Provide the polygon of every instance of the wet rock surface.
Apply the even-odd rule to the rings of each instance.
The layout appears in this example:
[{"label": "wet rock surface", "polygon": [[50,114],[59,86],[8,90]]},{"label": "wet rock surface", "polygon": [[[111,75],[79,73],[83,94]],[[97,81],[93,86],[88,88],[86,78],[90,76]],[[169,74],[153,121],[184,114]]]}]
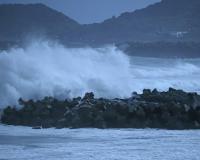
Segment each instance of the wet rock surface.
[{"label": "wet rock surface", "polygon": [[155,89],[153,91],[145,89],[142,94],[133,93],[132,97],[124,99],[108,99],[100,98],[96,99],[93,93],[86,93],[83,98],[79,97],[72,99],[67,99],[62,101],[51,97],[45,97],[44,99],[36,101],[30,100],[26,101],[22,99],[19,99],[19,103],[22,107],[19,109],[9,106],[3,110],[3,114],[1,118],[1,123],[12,125],[17,125],[30,126],[36,129],[53,127],[58,128],[151,128],[174,129],[200,129],[200,96],[195,93],[188,93],[181,90],[176,90],[171,88],[166,92],[160,92]]}]

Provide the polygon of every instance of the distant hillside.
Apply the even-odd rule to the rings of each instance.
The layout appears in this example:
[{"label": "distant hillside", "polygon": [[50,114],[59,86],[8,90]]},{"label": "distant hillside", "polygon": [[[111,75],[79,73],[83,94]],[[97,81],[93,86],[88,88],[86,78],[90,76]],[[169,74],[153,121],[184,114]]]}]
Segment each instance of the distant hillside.
[{"label": "distant hillside", "polygon": [[[118,46],[128,46],[125,51],[131,55],[135,55],[135,50],[139,51],[137,47],[141,46],[142,52],[137,52],[143,55],[148,53],[151,57],[162,50],[158,49],[162,46],[167,49],[167,47],[171,47],[170,52],[163,53],[163,57],[167,54],[174,56],[179,55],[184,51],[179,48],[180,47],[184,48],[183,45],[189,46],[188,45],[192,44],[193,48],[189,47],[185,47],[190,57],[190,50],[193,55],[198,55],[200,58],[200,53],[193,49],[199,48],[200,38],[200,0],[162,0],[161,2],[154,4],[142,9],[129,13],[124,13],[119,16],[103,21],[105,22],[86,25],[81,25],[63,14],[42,4],[32,4],[28,5],[16,4],[0,5],[0,50],[3,49],[8,48],[13,45],[17,46],[23,44],[23,42],[34,37],[44,37],[50,39],[56,40],[67,46],[77,47],[88,45],[93,47],[108,44],[115,44]],[[148,49],[153,49],[152,52],[148,52]]]},{"label": "distant hillside", "polygon": [[196,41],[200,41],[200,0],[163,0],[161,2],[151,5],[146,8],[129,13],[124,13],[120,16],[116,18],[114,17],[105,21],[101,23],[90,25],[85,25],[85,40],[96,43],[112,43],[128,41],[144,41],[142,42],[151,41]]},{"label": "distant hillside", "polygon": [[[43,36],[50,37],[56,39],[62,39],[63,35],[69,35],[66,37],[70,37],[71,33],[72,33],[80,27],[80,25],[76,22],[63,14],[45,6],[46,5],[40,4],[32,4],[28,5],[18,4],[9,4],[7,5],[0,5],[0,41],[20,41],[28,36]],[[68,38],[64,38],[68,40],[70,39]]]},{"label": "distant hillside", "polygon": [[8,41],[13,40],[19,40],[27,34],[40,35],[46,35],[61,40],[66,43],[68,42],[75,43],[97,44],[118,43],[130,41],[140,41],[145,42],[150,41],[200,41],[200,0],[162,0],[161,2],[151,5],[146,8],[129,13],[124,13],[120,16],[116,18],[114,17],[101,23],[86,25],[80,25],[76,22],[63,14],[41,4],[32,4],[28,5],[16,4],[0,5],[0,41],[4,40]]}]

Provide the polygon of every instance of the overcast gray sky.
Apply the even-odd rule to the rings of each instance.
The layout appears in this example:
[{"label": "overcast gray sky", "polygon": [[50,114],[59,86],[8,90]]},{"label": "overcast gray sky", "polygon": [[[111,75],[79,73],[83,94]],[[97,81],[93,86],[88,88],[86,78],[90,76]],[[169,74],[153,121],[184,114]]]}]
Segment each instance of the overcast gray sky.
[{"label": "overcast gray sky", "polygon": [[80,23],[89,23],[100,22],[104,20],[113,16],[117,16],[121,14],[119,13],[130,11],[128,12],[133,11],[136,9],[138,9],[146,7],[147,5],[161,1],[162,0],[0,0],[0,3],[43,3],[53,8],[62,12],[68,16],[74,19]]}]

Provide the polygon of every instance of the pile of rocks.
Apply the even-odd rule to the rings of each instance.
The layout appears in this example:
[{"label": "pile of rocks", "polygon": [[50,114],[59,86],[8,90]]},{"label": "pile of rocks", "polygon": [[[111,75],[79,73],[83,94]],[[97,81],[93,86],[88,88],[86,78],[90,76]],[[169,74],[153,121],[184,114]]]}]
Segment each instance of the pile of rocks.
[{"label": "pile of rocks", "polygon": [[171,88],[166,92],[158,92],[156,89],[152,91],[145,89],[142,94],[133,93],[133,94],[130,98],[122,99],[114,99],[94,98],[94,93],[86,93],[83,98],[80,97],[72,99],[68,99],[63,101],[50,97],[46,97],[42,100],[34,101],[33,100],[25,101],[23,99],[19,99],[19,104],[23,107],[19,109],[12,107],[8,107],[4,109],[1,119],[2,124],[31,126],[34,128],[47,128],[51,127],[62,128],[109,128],[152,128],[175,129],[200,129],[200,96],[195,93],[187,93],[181,90],[176,90]]}]

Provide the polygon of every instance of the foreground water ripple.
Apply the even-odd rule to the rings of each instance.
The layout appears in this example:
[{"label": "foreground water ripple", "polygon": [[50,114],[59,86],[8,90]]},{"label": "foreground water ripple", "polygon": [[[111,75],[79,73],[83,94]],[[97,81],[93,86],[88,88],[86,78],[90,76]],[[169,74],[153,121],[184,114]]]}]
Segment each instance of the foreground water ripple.
[{"label": "foreground water ripple", "polygon": [[64,159],[71,160],[119,160],[184,160],[199,160],[200,154],[199,150],[200,146],[200,130],[170,131],[169,130],[135,129],[108,129],[104,130],[94,129],[74,129],[76,130],[65,129],[57,130],[52,128],[43,130],[34,130],[28,127],[24,127],[6,126],[0,125],[0,159],[13,160],[11,159],[20,160],[60,160]]}]

